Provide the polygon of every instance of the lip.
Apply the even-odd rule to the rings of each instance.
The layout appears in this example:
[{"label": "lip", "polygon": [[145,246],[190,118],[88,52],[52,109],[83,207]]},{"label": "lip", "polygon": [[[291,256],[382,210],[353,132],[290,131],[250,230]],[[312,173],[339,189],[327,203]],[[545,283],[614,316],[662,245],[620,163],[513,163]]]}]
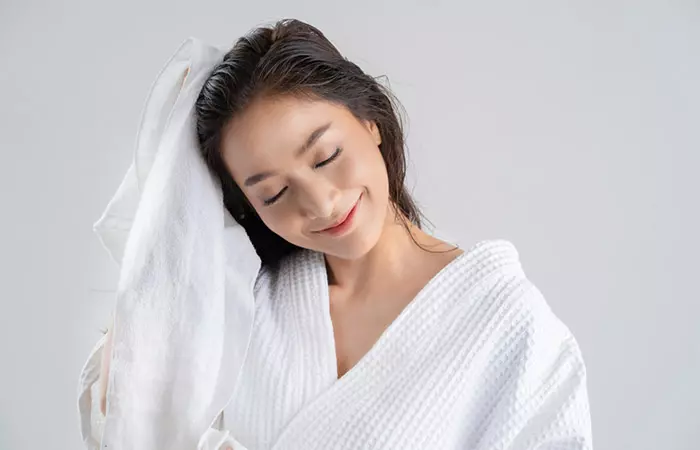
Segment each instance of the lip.
[{"label": "lip", "polygon": [[353,221],[354,216],[362,196],[362,193],[355,203],[339,222],[332,226],[322,230],[316,232],[319,233],[326,233],[335,235],[340,234],[347,230],[349,228]]}]

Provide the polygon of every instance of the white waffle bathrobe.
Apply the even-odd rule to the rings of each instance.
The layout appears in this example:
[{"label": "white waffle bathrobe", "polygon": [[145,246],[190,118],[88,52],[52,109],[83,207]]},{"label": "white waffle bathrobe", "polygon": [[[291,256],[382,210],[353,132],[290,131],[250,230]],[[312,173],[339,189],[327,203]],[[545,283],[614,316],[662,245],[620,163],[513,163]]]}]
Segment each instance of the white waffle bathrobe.
[{"label": "white waffle bathrobe", "polygon": [[[223,449],[228,445],[236,449],[258,450],[399,449],[476,449],[591,449],[592,441],[585,366],[576,339],[551,310],[540,291],[526,277],[512,242],[500,240],[480,241],[450,263],[427,283],[358,363],[338,380],[333,329],[329,309],[328,282],[322,253],[305,250],[285,260],[278,272],[262,271],[255,284],[256,300],[252,335],[237,387],[227,407],[201,439],[200,449]],[[84,440],[90,449],[99,448],[100,415],[96,390],[103,339],[97,343],[81,374],[79,406]]]}]

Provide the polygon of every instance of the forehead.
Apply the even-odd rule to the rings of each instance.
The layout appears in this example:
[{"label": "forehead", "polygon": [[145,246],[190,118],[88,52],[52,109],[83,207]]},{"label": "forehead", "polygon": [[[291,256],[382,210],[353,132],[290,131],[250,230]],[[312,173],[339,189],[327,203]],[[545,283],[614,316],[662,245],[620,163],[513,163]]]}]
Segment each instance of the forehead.
[{"label": "forehead", "polygon": [[234,118],[224,131],[222,138],[222,150],[224,159],[234,175],[244,175],[254,170],[265,169],[285,158],[292,158],[296,151],[316,128],[332,121],[331,128],[325,133],[330,137],[341,128],[348,128],[356,119],[345,107],[325,101],[302,99],[288,96],[256,100],[240,115]]}]

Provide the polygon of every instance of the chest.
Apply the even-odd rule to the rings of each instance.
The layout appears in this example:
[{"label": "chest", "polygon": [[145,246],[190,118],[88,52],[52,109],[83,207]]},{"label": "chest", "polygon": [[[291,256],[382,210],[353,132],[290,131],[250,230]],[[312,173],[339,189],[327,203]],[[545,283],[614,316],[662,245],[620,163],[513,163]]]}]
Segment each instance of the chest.
[{"label": "chest", "polygon": [[[425,403],[433,390],[434,383],[419,383],[409,396],[404,392],[407,373],[415,374],[418,369],[429,371],[426,377],[443,376],[446,372],[440,363],[435,363],[440,355],[434,350],[447,348],[433,336],[444,327],[435,326],[436,322],[445,323],[441,316],[451,319],[452,314],[440,313],[439,305],[451,299],[449,293],[435,293],[439,285],[435,283],[428,289],[422,289],[426,282],[420,282],[411,289],[372,297],[372,302],[343,302],[324,277],[304,270],[303,264],[278,272],[274,278],[260,282],[253,331],[237,389],[224,414],[224,426],[249,449],[267,449],[280,440],[294,444],[297,430],[306,430],[305,421],[328,416],[329,411],[351,415],[359,428],[369,412],[377,408],[371,404],[386,404],[389,398],[394,399],[389,417],[401,417],[403,411],[412,409],[411,402]],[[415,419],[429,427],[431,421],[416,415]],[[338,442],[346,439],[340,436],[328,436]],[[422,430],[413,423],[410,427],[417,433]],[[423,363],[427,355],[432,359],[430,364]],[[448,356],[445,361],[451,364],[454,358]],[[283,448],[310,448],[291,445]],[[317,262],[321,269],[323,261],[320,257]],[[340,406],[344,399],[351,403]]]},{"label": "chest", "polygon": [[365,298],[347,298],[346,294],[338,290],[333,286],[329,286],[329,312],[333,335],[333,343],[335,348],[337,371],[337,377],[341,378],[361,360],[379,340],[391,324],[396,320],[422,289],[435,270],[429,267],[421,272],[417,272],[407,281],[400,285],[394,284],[393,288],[369,295]]},{"label": "chest", "polygon": [[337,371],[337,377],[340,378],[359,362],[378,340],[391,323],[395,320],[410,301],[410,298],[399,298],[371,303],[364,302],[361,304],[340,306],[340,302],[334,302],[333,293],[331,288],[330,316],[335,348]]}]

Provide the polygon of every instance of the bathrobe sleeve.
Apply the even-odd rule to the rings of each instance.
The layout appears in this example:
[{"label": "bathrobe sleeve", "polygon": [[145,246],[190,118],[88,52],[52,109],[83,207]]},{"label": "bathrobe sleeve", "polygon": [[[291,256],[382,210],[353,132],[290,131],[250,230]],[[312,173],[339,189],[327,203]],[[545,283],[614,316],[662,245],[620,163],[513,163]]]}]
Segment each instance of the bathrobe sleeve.
[{"label": "bathrobe sleeve", "polygon": [[[101,413],[100,403],[99,380],[102,354],[107,336],[105,335],[100,338],[91,351],[79,377],[78,394],[78,408],[81,436],[86,450],[99,450],[104,426],[105,416]],[[227,430],[211,427],[202,435],[196,450],[224,450],[230,447],[234,450],[248,450],[237,441]],[[220,415],[216,424],[222,424]]]},{"label": "bathrobe sleeve", "polygon": [[566,325],[553,313],[539,289],[526,279],[524,283],[525,288],[509,309],[512,314],[509,319],[503,321],[501,327],[506,338],[500,352],[504,377],[497,396],[493,412],[487,420],[485,432],[481,437],[478,448],[483,450],[497,448],[513,450],[592,450],[592,438],[586,369],[578,343]]}]

